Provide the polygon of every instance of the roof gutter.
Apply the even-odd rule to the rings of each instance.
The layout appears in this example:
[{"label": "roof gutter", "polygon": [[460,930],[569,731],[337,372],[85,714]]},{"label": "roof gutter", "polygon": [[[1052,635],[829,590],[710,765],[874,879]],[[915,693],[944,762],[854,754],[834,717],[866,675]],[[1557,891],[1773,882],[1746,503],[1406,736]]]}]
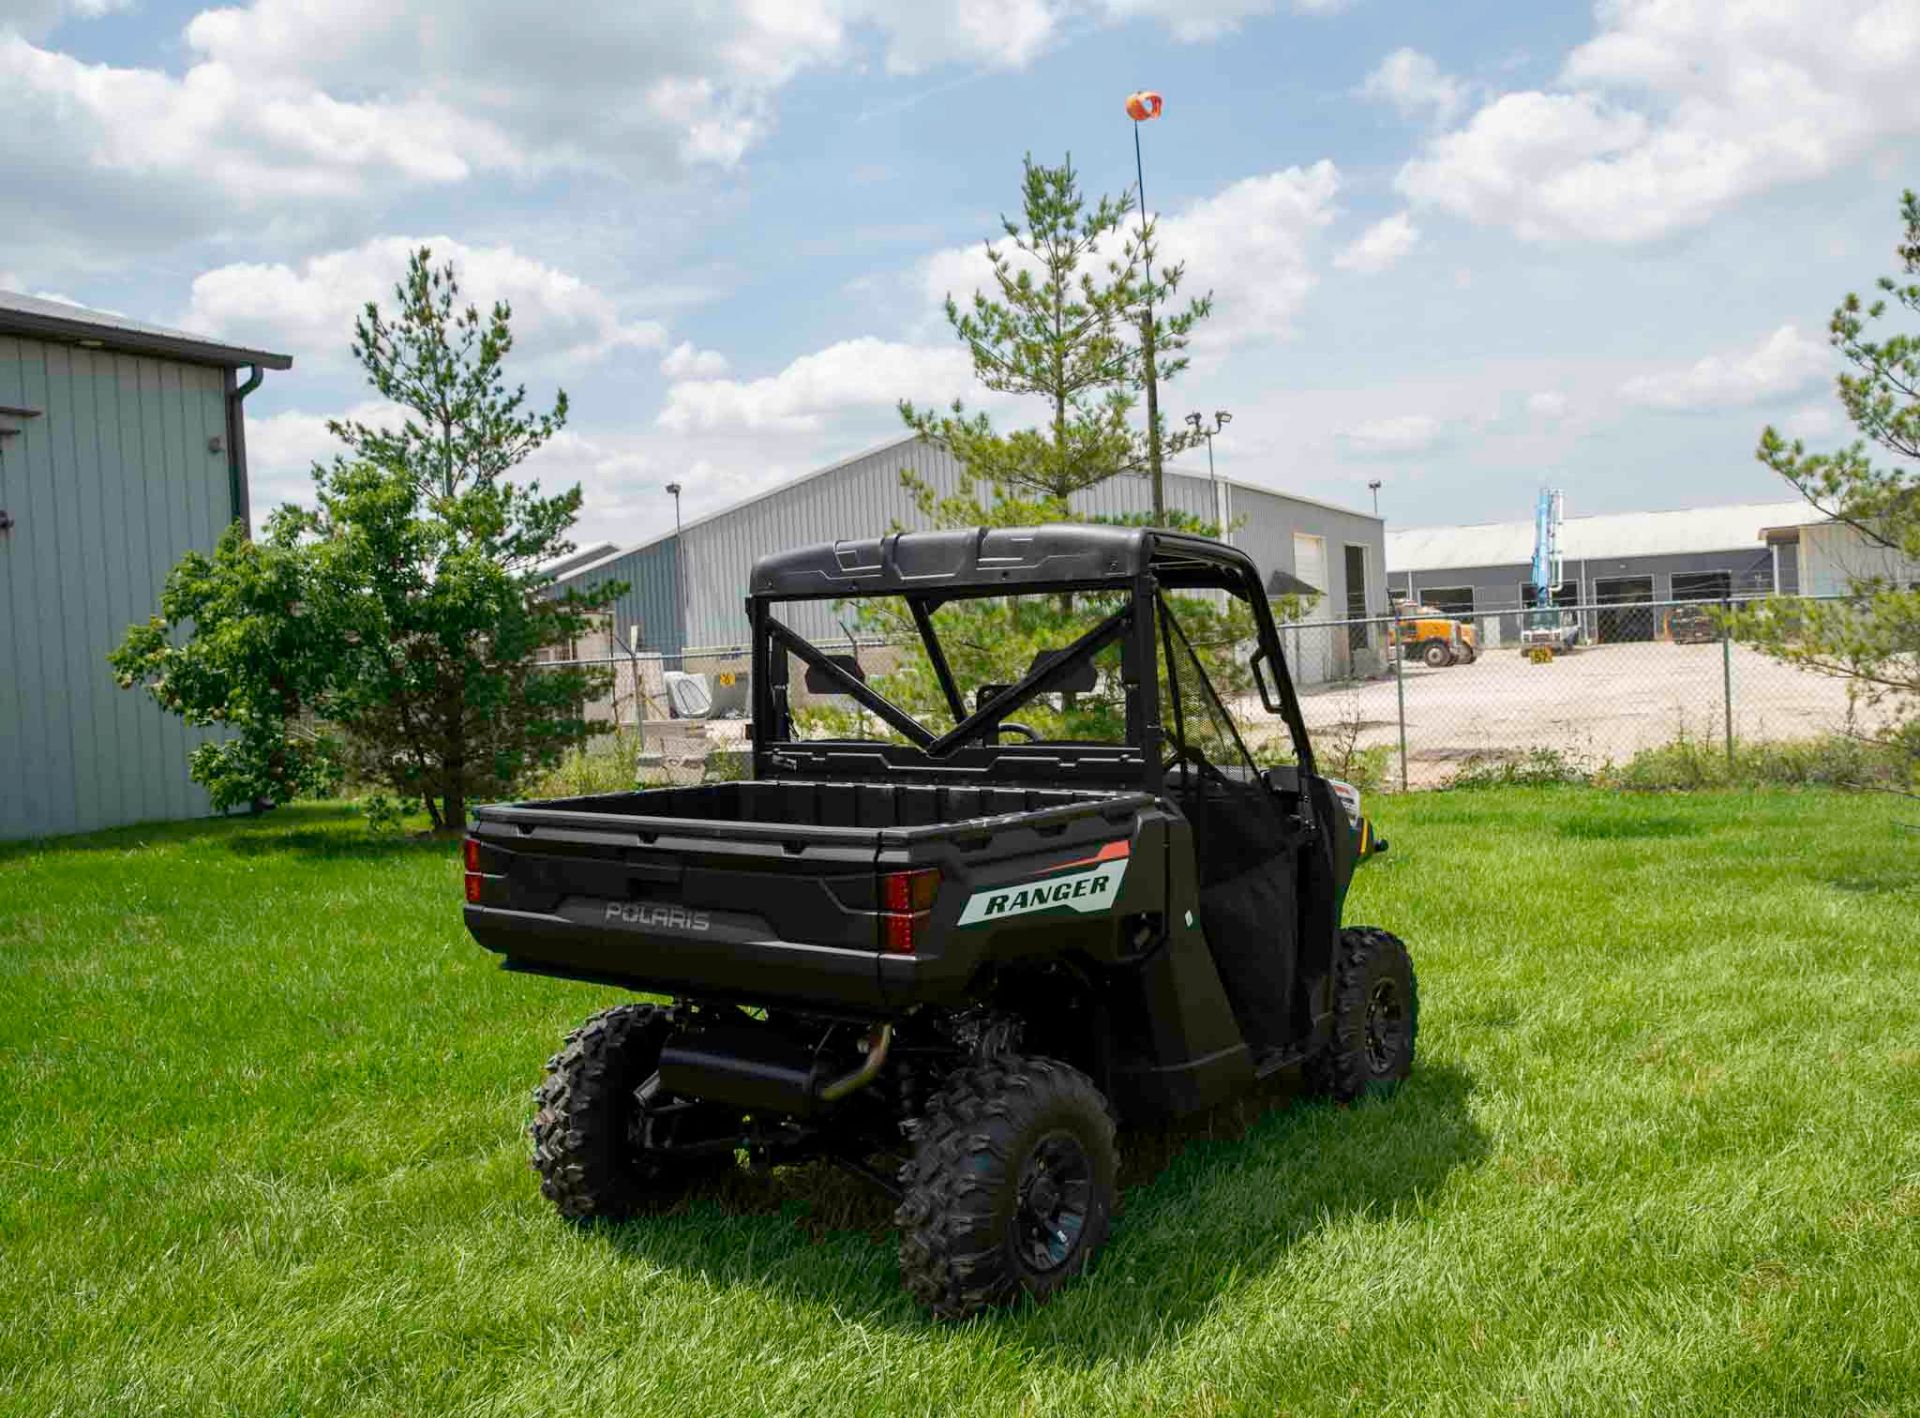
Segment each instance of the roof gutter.
[{"label": "roof gutter", "polygon": [[265,370],[262,364],[251,365],[249,375],[244,383],[236,383],[236,370],[229,368],[224,371],[226,403],[227,446],[229,455],[230,502],[233,521],[240,525],[243,535],[250,535],[250,509],[243,401],[263,383]]}]

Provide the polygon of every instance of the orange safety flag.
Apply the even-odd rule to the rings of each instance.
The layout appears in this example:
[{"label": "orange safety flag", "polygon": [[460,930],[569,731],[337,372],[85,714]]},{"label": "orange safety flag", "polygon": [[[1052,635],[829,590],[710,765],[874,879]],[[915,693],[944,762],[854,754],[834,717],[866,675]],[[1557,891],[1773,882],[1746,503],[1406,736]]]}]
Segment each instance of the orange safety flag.
[{"label": "orange safety flag", "polygon": [[1126,101],[1126,110],[1130,118],[1136,121],[1144,121],[1156,118],[1161,114],[1163,106],[1162,96],[1158,92],[1142,90],[1131,94]]}]

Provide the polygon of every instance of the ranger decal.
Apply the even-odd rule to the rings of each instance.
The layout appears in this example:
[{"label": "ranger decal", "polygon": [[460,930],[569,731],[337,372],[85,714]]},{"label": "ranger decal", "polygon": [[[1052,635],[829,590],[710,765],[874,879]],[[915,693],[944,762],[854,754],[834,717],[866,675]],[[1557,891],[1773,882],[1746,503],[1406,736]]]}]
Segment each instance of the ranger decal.
[{"label": "ranger decal", "polygon": [[1126,840],[1106,844],[1094,857],[1061,864],[1039,879],[979,890],[970,897],[957,922],[960,927],[985,924],[1020,915],[1059,909],[1090,913],[1108,910],[1117,898],[1128,864],[1130,847]]}]

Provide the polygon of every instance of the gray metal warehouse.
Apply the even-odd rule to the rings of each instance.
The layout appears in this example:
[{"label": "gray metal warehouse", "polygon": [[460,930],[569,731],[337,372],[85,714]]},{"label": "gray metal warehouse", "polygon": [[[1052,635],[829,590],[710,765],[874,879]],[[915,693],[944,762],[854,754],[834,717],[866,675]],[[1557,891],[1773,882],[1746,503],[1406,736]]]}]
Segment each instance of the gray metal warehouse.
[{"label": "gray metal warehouse", "polygon": [[[1659,603],[1798,590],[1797,544],[1768,531],[1809,520],[1805,502],[1780,502],[1566,518],[1560,538],[1566,579],[1555,591],[1556,604],[1593,606],[1585,633],[1601,642],[1654,639],[1659,620],[1650,607]],[[1503,635],[1517,634],[1518,608],[1532,603],[1531,566],[1536,528],[1528,521],[1396,530],[1386,537],[1388,584],[1394,597],[1429,604],[1452,614],[1500,621]]]},{"label": "gray metal warehouse", "polygon": [[288,356],[230,346],[58,302],[0,291],[0,840],[59,834],[139,821],[200,815],[210,810],[204,792],[187,777],[188,753],[208,732],[190,729],[142,695],[116,687],[106,657],[131,624],[154,613],[166,575],[187,550],[211,552],[224,527],[249,515],[242,402],[267,371],[291,368]]},{"label": "gray metal warehouse", "polygon": [[[796,545],[881,535],[896,526],[911,529],[924,524],[899,475],[908,469],[943,496],[959,489],[962,467],[946,448],[909,435],[806,475],[646,542],[584,561],[576,557],[561,565],[557,584],[585,589],[611,579],[630,587],[614,608],[613,621],[629,649],[670,654],[742,645],[748,635],[743,603],[751,563],[765,553]],[[1251,555],[1265,577],[1285,572],[1324,592],[1311,613],[1316,620],[1385,613],[1384,524],[1365,513],[1236,481],[1169,472],[1164,479],[1168,506],[1234,526],[1230,539]],[[1358,667],[1371,670],[1381,650],[1363,635],[1307,637],[1306,662],[1294,668],[1302,682],[1319,682]],[[1076,510],[1088,516],[1145,512],[1152,504],[1145,479],[1116,478],[1075,499]],[[812,637],[828,635],[835,629],[829,605],[796,608],[794,628]]]}]

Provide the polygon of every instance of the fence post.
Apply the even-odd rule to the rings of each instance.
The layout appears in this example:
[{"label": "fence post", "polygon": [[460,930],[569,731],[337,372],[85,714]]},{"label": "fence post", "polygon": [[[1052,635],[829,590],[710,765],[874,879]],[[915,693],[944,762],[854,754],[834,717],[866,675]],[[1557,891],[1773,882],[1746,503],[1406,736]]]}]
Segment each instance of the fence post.
[{"label": "fence post", "polygon": [[1731,659],[1732,634],[1730,622],[1731,599],[1723,602],[1723,617],[1722,624],[1724,732],[1727,758],[1730,771],[1735,767],[1735,749]]},{"label": "fence post", "polygon": [[1407,744],[1404,678],[1404,634],[1400,626],[1392,624],[1390,637],[1394,654],[1398,711],[1400,785],[1403,792],[1408,791]]}]

